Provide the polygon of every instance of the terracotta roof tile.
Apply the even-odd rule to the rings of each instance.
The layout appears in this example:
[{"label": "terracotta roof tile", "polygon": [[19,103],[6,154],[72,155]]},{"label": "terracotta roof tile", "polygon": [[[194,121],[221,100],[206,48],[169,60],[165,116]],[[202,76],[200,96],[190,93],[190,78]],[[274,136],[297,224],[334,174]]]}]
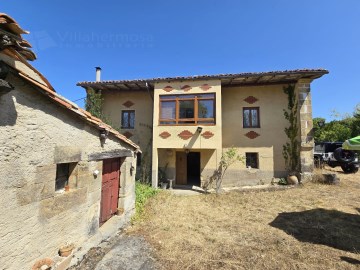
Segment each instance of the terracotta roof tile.
[{"label": "terracotta roof tile", "polygon": [[256,72],[232,73],[219,74],[211,75],[202,75],[186,76],[164,77],[159,77],[146,79],[124,80],[118,80],[96,81],[84,81],[76,83],[79,86],[91,86],[111,84],[121,84],[142,83],[151,82],[149,83],[160,82],[176,81],[195,80],[220,79],[236,78],[241,77],[267,76],[286,75],[304,75],[311,74],[321,76],[330,72],[325,69],[320,68],[316,69],[302,69],[288,70],[278,71]]}]

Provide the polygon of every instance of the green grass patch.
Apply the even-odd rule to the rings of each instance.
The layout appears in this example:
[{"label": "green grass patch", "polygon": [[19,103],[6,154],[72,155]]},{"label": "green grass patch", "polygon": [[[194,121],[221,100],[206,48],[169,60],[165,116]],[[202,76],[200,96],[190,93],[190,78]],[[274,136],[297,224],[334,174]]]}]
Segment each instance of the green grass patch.
[{"label": "green grass patch", "polygon": [[158,189],[155,189],[150,186],[146,184],[141,183],[137,181],[135,183],[135,188],[136,200],[135,202],[136,212],[132,219],[132,223],[138,220],[140,220],[143,215],[146,203],[148,199],[156,195],[159,191]]}]

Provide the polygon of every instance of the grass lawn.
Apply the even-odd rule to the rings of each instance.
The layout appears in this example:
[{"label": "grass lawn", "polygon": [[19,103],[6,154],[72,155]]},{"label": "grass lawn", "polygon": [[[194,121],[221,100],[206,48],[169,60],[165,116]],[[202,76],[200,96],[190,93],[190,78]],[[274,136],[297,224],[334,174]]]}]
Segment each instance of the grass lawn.
[{"label": "grass lawn", "polygon": [[167,192],[161,192],[149,200],[145,208],[143,219],[136,221],[129,233],[143,235],[154,248],[154,255],[162,269],[360,269],[360,173],[348,175],[336,171],[341,181],[340,185],[334,186],[308,183],[301,187],[281,191],[240,193],[235,191],[220,195],[174,196]]}]

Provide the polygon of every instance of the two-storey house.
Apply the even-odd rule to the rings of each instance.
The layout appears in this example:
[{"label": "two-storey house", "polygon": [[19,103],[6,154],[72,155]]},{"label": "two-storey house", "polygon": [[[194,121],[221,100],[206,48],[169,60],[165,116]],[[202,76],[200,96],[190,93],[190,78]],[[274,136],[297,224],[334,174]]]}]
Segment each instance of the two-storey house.
[{"label": "two-storey house", "polygon": [[112,125],[117,126],[123,134],[140,145],[143,152],[142,162],[152,163],[151,175],[153,187],[158,186],[160,176],[175,180],[175,185],[194,185],[201,186],[209,180],[218,167],[223,152],[234,146],[244,158],[245,162],[232,165],[225,176],[223,186],[253,185],[270,182],[273,177],[284,177],[287,173],[283,152],[283,147],[289,140],[284,130],[289,126],[289,121],[285,119],[284,112],[288,107],[288,96],[284,91],[284,87],[294,86],[297,103],[296,113],[298,125],[298,155],[300,170],[303,176],[313,171],[312,111],[310,89],[311,82],[329,72],[323,69],[305,69],[254,73],[226,74],[132,80],[104,81],[82,82],[77,84],[88,90],[101,91],[103,99],[103,113],[110,118]]}]

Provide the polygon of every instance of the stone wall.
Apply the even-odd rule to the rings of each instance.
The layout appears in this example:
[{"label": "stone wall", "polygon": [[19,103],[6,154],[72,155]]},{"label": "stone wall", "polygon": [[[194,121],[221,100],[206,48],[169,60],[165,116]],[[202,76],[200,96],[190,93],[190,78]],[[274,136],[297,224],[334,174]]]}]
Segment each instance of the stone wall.
[{"label": "stone wall", "polygon": [[[128,146],[110,135],[103,146],[100,143],[98,130],[79,118],[75,114],[53,102],[40,93],[31,85],[12,75],[8,75],[7,79],[16,89],[0,96],[0,189],[1,193],[0,224],[0,237],[1,241],[0,252],[0,264],[2,269],[30,269],[37,259],[54,256],[61,245],[67,241],[72,242],[77,246],[96,233],[99,227],[99,219],[102,175],[102,161],[89,161],[89,155],[118,149],[127,149]],[[130,175],[131,166],[136,167],[136,160],[132,157],[122,158],[119,201],[118,206],[124,211],[133,211],[135,198],[134,175]],[[75,162],[75,180],[70,181],[70,192],[55,192],[56,163]],[[96,169],[101,173],[96,177],[92,174]]]},{"label": "stone wall", "polygon": [[312,106],[311,99],[310,86],[311,80],[303,80],[298,81],[296,87],[298,98],[298,113],[301,130],[299,135],[300,137],[300,164],[301,176],[302,180],[307,180],[310,176],[313,171],[313,163],[314,165],[313,152],[314,143],[313,134]]}]

